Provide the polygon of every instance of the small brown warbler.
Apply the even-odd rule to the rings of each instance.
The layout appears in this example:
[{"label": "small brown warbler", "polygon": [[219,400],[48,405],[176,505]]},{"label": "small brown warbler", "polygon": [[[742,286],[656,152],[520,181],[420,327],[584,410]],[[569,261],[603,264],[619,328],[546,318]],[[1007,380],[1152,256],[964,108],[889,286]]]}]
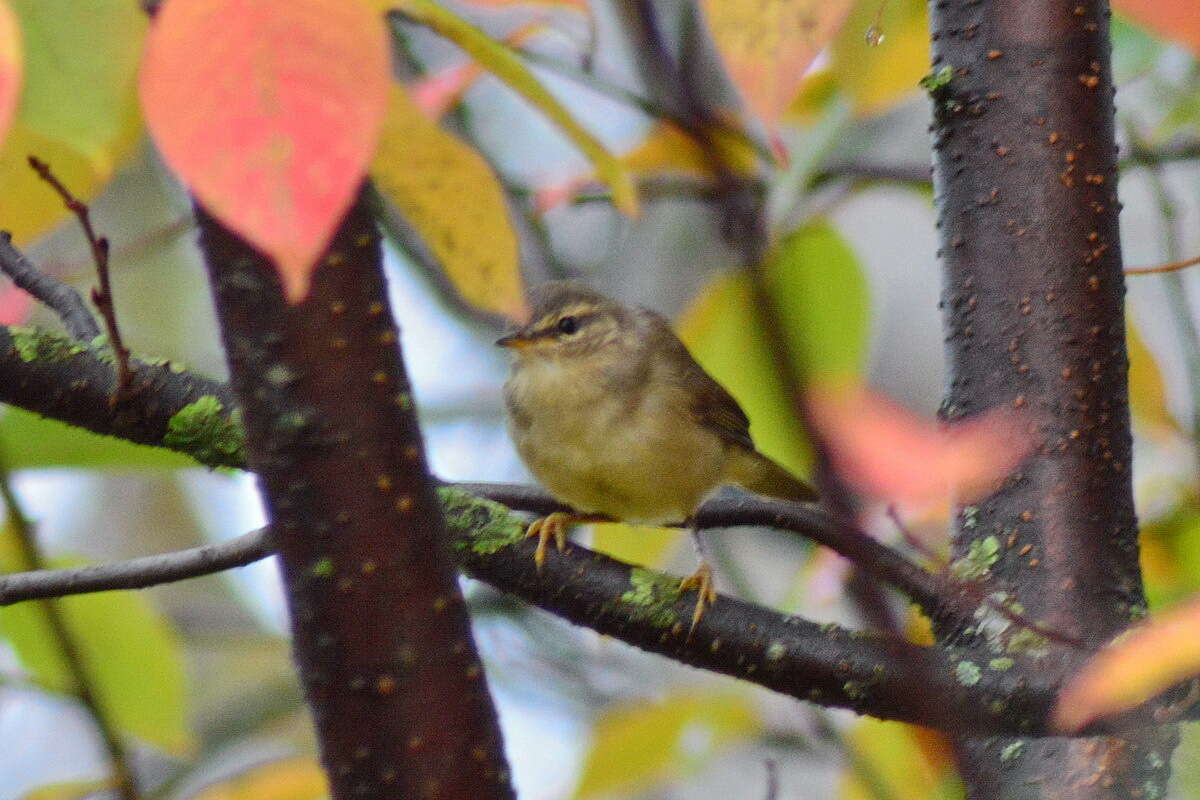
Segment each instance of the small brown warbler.
[{"label": "small brown warbler", "polygon": [[[815,500],[817,492],[756,450],[749,433],[749,420],[734,398],[698,365],[662,315],[642,307],[627,307],[573,282],[551,282],[535,287],[530,296],[531,321],[496,342],[516,353],[505,391],[508,427],[520,455],[533,474],[555,498],[581,513],[555,513],[531,523],[527,535],[540,538],[534,559],[541,568],[551,536],[562,551],[568,527],[578,522],[611,519],[643,524],[689,521],[704,498],[720,485],[733,484],[763,495],[801,501]],[[681,589],[698,589],[692,627],[716,598],[711,571],[698,531],[692,530],[700,560],[696,573],[681,582]]]}]

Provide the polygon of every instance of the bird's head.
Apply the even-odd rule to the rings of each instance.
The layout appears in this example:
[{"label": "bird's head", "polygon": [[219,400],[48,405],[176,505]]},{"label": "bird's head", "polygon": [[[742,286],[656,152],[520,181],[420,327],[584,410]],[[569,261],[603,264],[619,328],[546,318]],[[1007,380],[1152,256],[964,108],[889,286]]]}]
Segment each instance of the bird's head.
[{"label": "bird's head", "polygon": [[631,333],[630,313],[623,306],[575,282],[555,281],[538,285],[530,293],[531,314],[528,323],[517,328],[498,340],[497,344],[515,351],[519,360],[534,359],[556,359],[577,357],[615,348]]}]

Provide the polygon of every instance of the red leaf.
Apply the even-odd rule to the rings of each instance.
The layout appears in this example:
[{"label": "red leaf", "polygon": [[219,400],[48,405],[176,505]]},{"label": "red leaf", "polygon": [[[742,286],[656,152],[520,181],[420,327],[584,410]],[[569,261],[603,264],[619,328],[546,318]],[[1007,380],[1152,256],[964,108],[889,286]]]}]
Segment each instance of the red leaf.
[{"label": "red leaf", "polygon": [[1196,0],[1114,0],[1113,4],[1114,8],[1144,25],[1162,37],[1177,41],[1187,46],[1194,54],[1200,54],[1200,10],[1197,9]]},{"label": "red leaf", "polygon": [[5,0],[0,0],[0,142],[2,142],[15,113],[23,75],[23,61],[20,32],[16,18]]},{"label": "red leaf", "polygon": [[810,391],[809,406],[829,447],[833,463],[842,477],[862,492],[915,509],[947,508],[950,503],[964,503],[991,489],[994,483],[1013,469],[1029,452],[1032,444],[1014,413],[999,408],[950,426],[921,419],[887,399],[857,386],[845,388],[820,388]]},{"label": "red leaf", "polygon": [[0,289],[0,324],[11,325],[21,324],[27,318],[32,305],[32,298],[23,290],[11,284]]},{"label": "red leaf", "polygon": [[153,23],[142,68],[141,97],[149,128],[165,159],[211,213],[275,261],[289,302],[297,303],[305,297],[315,262],[351,203],[370,160],[386,113],[390,73],[389,43],[383,19],[361,0],[166,0]]}]

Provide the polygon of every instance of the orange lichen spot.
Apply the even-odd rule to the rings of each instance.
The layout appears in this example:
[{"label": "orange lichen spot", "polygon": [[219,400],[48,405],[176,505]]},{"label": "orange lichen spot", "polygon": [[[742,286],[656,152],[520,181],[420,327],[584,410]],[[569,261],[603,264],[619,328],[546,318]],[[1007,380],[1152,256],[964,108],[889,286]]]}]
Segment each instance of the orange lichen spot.
[{"label": "orange lichen spot", "polygon": [[1087,236],[1088,242],[1093,242],[1097,241],[1100,237],[1098,232],[1092,230]]},{"label": "orange lichen spot", "polygon": [[383,345],[392,345],[396,340],[396,336],[394,331],[390,330],[386,330],[379,334],[378,339],[379,343]]},{"label": "orange lichen spot", "polygon": [[336,337],[330,341],[330,345],[332,349],[338,350],[347,348],[348,344],[348,339],[341,337]]},{"label": "orange lichen spot", "polygon": [[1004,157],[1009,153],[1009,149],[1006,147],[1001,145],[996,147],[995,150],[996,155],[1000,157]]},{"label": "orange lichen spot", "polygon": [[413,507],[413,500],[409,495],[404,495],[396,500],[394,506],[397,511],[403,513],[409,512]]},{"label": "orange lichen spot", "polygon": [[375,686],[376,692],[381,695],[390,695],[397,689],[397,683],[395,678],[390,675],[381,675],[376,679]]},{"label": "orange lichen spot", "polygon": [[384,307],[382,303],[375,300],[374,302],[370,303],[367,310],[368,314],[372,316],[376,316],[383,313]]},{"label": "orange lichen spot", "polygon": [[1089,88],[1094,88],[1099,84],[1100,80],[1098,75],[1092,75],[1082,74],[1078,76],[1079,83]]},{"label": "orange lichen spot", "polygon": [[1089,276],[1087,281],[1089,290],[1093,291],[1097,291],[1100,286],[1100,278],[1096,275]]},{"label": "orange lichen spot", "polygon": [[389,382],[389,377],[387,373],[382,371],[377,371],[372,376],[372,381],[377,384],[385,384]]},{"label": "orange lichen spot", "polygon": [[1066,367],[1062,369],[1060,374],[1063,379],[1069,379],[1073,373],[1071,367]]},{"label": "orange lichen spot", "polygon": [[392,490],[393,482],[391,477],[387,475],[379,475],[376,480],[376,487],[381,491],[386,492]]},{"label": "orange lichen spot", "polygon": [[1025,395],[1021,394],[1016,396],[1013,401],[1014,408],[1019,408],[1023,407],[1026,403],[1026,399]]},{"label": "orange lichen spot", "polygon": [[324,260],[325,267],[338,267],[344,264],[346,260],[344,254],[335,251],[328,254]]},{"label": "orange lichen spot", "polygon": [[1102,174],[1092,173],[1085,176],[1086,182],[1093,185],[1100,185],[1105,182],[1105,178]]},{"label": "orange lichen spot", "polygon": [[335,301],[330,304],[330,312],[336,315],[344,314],[347,308],[345,303],[340,301]]},{"label": "orange lichen spot", "polygon": [[1026,544],[1020,549],[1019,554],[1020,556],[1024,556],[1028,554],[1032,551],[1033,545],[1031,544]]},{"label": "orange lichen spot", "polygon": [[992,49],[987,52],[986,57],[990,60],[995,60],[1000,58],[1003,56],[1003,52],[998,49]]},{"label": "orange lichen spot", "polygon": [[1034,516],[1033,510],[1023,510],[1020,515],[1020,519],[1024,522],[1028,522],[1032,520]]},{"label": "orange lichen spot", "polygon": [[1048,135],[1048,140],[1050,144],[1056,144],[1061,139],[1061,135],[1058,131],[1053,131]]}]

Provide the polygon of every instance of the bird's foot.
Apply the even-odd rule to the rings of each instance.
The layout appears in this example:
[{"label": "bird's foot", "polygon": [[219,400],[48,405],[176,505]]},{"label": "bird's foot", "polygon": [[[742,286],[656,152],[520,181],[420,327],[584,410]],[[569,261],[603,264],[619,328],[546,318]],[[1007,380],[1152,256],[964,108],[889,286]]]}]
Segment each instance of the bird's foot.
[{"label": "bird's foot", "polygon": [[712,568],[707,561],[701,561],[696,571],[691,575],[681,581],[679,588],[680,592],[696,589],[698,593],[689,632],[689,636],[703,616],[707,607],[711,606],[717,600],[717,593],[714,587]]},{"label": "bird's foot", "polygon": [[607,517],[588,514],[575,514],[563,512],[555,512],[531,522],[526,532],[526,538],[538,537],[538,544],[534,554],[535,563],[539,572],[542,570],[546,557],[548,543],[553,537],[558,551],[564,551],[567,539],[567,533],[570,527],[583,522],[604,521]]}]

